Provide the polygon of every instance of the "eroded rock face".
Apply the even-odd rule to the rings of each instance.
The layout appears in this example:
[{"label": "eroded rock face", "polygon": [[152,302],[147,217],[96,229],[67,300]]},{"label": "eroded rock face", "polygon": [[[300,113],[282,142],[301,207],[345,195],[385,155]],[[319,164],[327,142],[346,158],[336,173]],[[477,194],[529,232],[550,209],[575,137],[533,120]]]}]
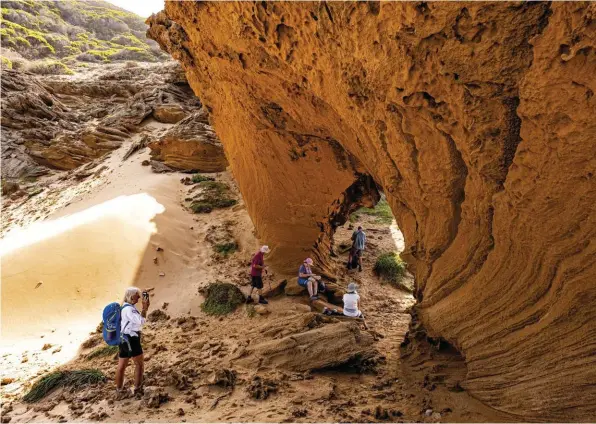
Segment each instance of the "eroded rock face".
[{"label": "eroded rock face", "polygon": [[118,147],[139,129],[145,118],[156,116],[168,122],[179,120],[191,113],[200,109],[201,103],[192,93],[178,64],[171,62],[157,65],[133,66],[122,64],[115,67],[97,69],[89,74],[81,74],[71,77],[59,76],[37,77],[29,73],[7,70],[2,74],[2,176],[10,179],[34,177],[47,173],[49,169],[69,170],[91,161]]},{"label": "eroded rock face", "polygon": [[225,170],[228,165],[222,146],[215,133],[209,125],[207,112],[203,109],[198,112],[191,114],[171,128],[157,141],[149,145],[151,152],[152,159],[161,161],[171,168],[184,171],[203,172],[220,172]]},{"label": "eroded rock face", "polygon": [[306,255],[315,253],[325,267],[335,213],[351,204],[348,188],[368,175],[384,189],[406,241],[405,257],[417,277],[417,315],[432,337],[442,337],[461,350],[469,371],[464,386],[474,396],[496,408],[528,419],[585,420],[596,415],[596,362],[593,339],[596,334],[596,247],[595,243],[596,157],[594,150],[596,102],[595,5],[588,3],[264,3],[166,2],[166,11],[150,18],[150,35],[183,64],[190,84],[207,108],[260,237],[274,248],[269,261],[293,273]]}]

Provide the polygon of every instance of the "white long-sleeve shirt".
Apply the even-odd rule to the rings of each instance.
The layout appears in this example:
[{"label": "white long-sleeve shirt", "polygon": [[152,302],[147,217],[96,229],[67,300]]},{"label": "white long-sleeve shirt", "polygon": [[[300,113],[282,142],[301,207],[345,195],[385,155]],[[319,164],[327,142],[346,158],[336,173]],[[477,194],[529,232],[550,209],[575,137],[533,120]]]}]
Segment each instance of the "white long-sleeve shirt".
[{"label": "white long-sleeve shirt", "polygon": [[145,322],[145,318],[142,317],[140,313],[135,306],[125,302],[123,305],[131,305],[126,307],[122,308],[121,313],[121,333],[136,337],[141,330],[142,326]]}]

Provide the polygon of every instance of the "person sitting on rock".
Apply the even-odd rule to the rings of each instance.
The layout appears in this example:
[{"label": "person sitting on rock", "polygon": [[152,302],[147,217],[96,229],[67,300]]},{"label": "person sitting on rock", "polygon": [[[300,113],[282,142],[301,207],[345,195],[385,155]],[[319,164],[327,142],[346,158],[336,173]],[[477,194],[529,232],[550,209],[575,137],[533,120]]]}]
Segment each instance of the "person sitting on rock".
[{"label": "person sitting on rock", "polygon": [[310,258],[307,258],[300,267],[299,269],[298,284],[303,287],[307,288],[311,300],[315,300],[318,299],[318,281],[321,277],[312,273],[311,267],[314,261]]},{"label": "person sitting on rock", "polygon": [[257,253],[253,257],[251,264],[251,289],[247,299],[246,303],[250,303],[253,302],[252,295],[253,289],[256,288],[258,296],[258,302],[262,304],[268,304],[268,302],[262,295],[263,282],[262,277],[262,273],[264,269],[266,272],[266,267],[264,263],[264,254],[269,253],[270,249],[267,245],[263,245]]},{"label": "person sitting on rock", "polygon": [[345,316],[354,317],[363,317],[362,313],[360,310],[360,297],[357,291],[357,285],[351,281],[348,286],[346,295],[344,293],[343,300],[344,305],[343,308],[343,312]]},{"label": "person sitting on rock", "polygon": [[144,370],[144,361],[143,352],[141,344],[141,330],[142,326],[145,322],[150,301],[148,297],[142,299],[142,310],[140,313],[134,305],[138,302],[141,297],[141,290],[136,287],[129,287],[125,293],[121,311],[121,332],[124,342],[119,345],[119,361],[115,379],[117,391],[117,398],[121,398],[125,393],[123,387],[125,371],[131,357],[135,365],[134,380],[134,394],[142,393],[142,386]]}]

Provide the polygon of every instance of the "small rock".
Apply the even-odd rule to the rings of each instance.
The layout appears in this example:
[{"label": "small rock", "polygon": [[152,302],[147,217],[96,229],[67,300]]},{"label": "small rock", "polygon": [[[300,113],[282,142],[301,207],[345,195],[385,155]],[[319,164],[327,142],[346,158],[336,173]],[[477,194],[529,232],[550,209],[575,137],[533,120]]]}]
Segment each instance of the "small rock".
[{"label": "small rock", "polygon": [[164,272],[160,272],[159,275],[160,277],[164,277],[165,275],[165,273]]},{"label": "small rock", "polygon": [[158,263],[158,258],[156,257],[153,258],[153,263],[156,264]]},{"label": "small rock", "polygon": [[429,417],[433,414],[433,410],[431,409],[427,409],[425,412],[425,416]]},{"label": "small rock", "polygon": [[159,251],[163,251],[163,248],[162,248],[158,246],[156,247],[156,251],[161,252]]},{"label": "small rock", "polygon": [[51,344],[47,343],[42,347],[42,351],[44,351],[49,349],[53,346]]},{"label": "small rock", "polygon": [[11,419],[11,417],[3,415],[1,418],[1,423],[10,423]]},{"label": "small rock", "polygon": [[141,163],[142,166],[148,166],[150,165],[150,161],[148,160],[143,160]]},{"label": "small rock", "polygon": [[441,414],[437,412],[434,412],[431,416],[432,419],[437,420],[441,419]]},{"label": "small rock", "polygon": [[311,308],[309,305],[299,304],[295,304],[292,308],[296,311],[301,312],[306,312],[304,313],[311,312]]},{"label": "small rock", "polygon": [[265,306],[261,304],[257,304],[254,308],[256,313],[257,313],[260,315],[265,315],[269,313],[270,313],[269,309]]},{"label": "small rock", "polygon": [[2,378],[0,383],[2,384],[0,385],[7,385],[12,383],[16,380],[14,378],[6,377],[4,378]]},{"label": "small rock", "polygon": [[184,410],[181,408],[179,408],[177,412],[177,415],[180,416],[184,416],[185,414]]}]

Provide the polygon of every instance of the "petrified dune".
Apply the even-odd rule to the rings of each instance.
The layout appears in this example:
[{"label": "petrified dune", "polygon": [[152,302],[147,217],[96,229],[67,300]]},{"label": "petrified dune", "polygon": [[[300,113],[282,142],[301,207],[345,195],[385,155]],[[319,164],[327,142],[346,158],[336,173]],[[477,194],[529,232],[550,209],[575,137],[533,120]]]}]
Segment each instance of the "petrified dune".
[{"label": "petrified dune", "polygon": [[358,202],[374,202],[378,196],[370,177],[383,189],[406,239],[406,258],[417,278],[417,314],[430,336],[445,338],[464,355],[469,370],[464,386],[472,395],[498,409],[532,420],[592,420],[596,415],[596,253],[595,243],[596,157],[594,150],[596,103],[595,4],[585,3],[244,3],[166,2],[166,11],[151,17],[149,34],[182,63],[191,86],[207,108],[260,237],[273,247],[271,262],[293,273],[305,255],[314,252],[329,272],[327,258],[334,228]]}]

